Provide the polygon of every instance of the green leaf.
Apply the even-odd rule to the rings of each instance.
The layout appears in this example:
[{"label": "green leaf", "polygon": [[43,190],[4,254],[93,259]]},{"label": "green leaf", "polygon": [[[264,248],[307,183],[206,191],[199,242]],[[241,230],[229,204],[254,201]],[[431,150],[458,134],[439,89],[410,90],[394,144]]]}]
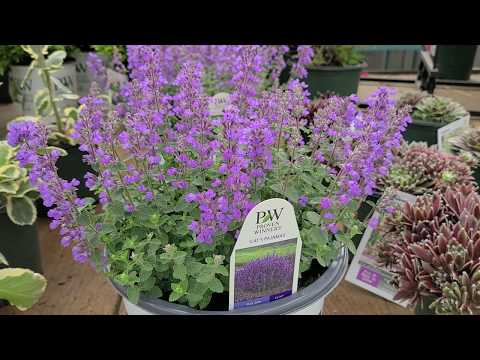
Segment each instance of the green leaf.
[{"label": "green leaf", "polygon": [[51,146],[47,146],[46,149],[48,153],[49,153],[54,150],[60,151],[59,152],[61,157],[62,156],[67,156],[68,154],[69,153],[65,150],[59,147]]},{"label": "green leaf", "polygon": [[0,185],[0,193],[12,194],[16,194],[20,187],[20,185],[16,182],[8,181],[10,182],[1,182]]},{"label": "green leaf", "polygon": [[13,149],[6,141],[0,141],[0,167],[4,166],[4,165],[8,164],[13,155],[14,150]]},{"label": "green leaf", "polygon": [[9,265],[8,262],[2,253],[0,251],[0,264]]},{"label": "green leaf", "polygon": [[37,215],[37,211],[31,199],[27,197],[19,198],[11,197],[7,197],[7,213],[12,222],[18,225],[31,225],[35,222]]},{"label": "green leaf", "polygon": [[185,279],[180,282],[176,283],[171,283],[171,289],[176,293],[181,293],[182,295],[186,293],[188,289],[188,283],[187,279]]},{"label": "green leaf", "polygon": [[175,263],[173,267],[173,277],[177,279],[182,280],[186,278],[187,274],[187,270],[186,266],[182,263]]},{"label": "green leaf", "polygon": [[328,234],[320,228],[318,227],[313,227],[310,229],[309,236],[314,242],[315,242],[319,244],[326,244],[328,241]]},{"label": "green leaf", "polygon": [[3,178],[16,179],[21,176],[21,171],[19,167],[15,165],[6,165],[1,167],[0,168],[0,178]]},{"label": "green leaf", "polygon": [[270,186],[271,189],[275,192],[282,195],[286,195],[286,193],[283,189],[283,185],[280,183],[275,183]]},{"label": "green leaf", "polygon": [[155,298],[161,298],[163,296],[163,292],[160,287],[156,286],[153,286],[148,292],[148,296]]},{"label": "green leaf", "polygon": [[348,236],[344,234],[336,234],[335,237],[346,246],[352,254],[355,254],[356,250],[356,248],[351,238]]},{"label": "green leaf", "polygon": [[317,213],[312,211],[308,211],[304,213],[305,219],[306,219],[313,224],[318,225],[320,225],[321,220],[321,216]]},{"label": "green leaf", "polygon": [[69,100],[75,100],[79,99],[79,96],[75,94],[67,93],[65,93],[60,96],[63,98]]},{"label": "green leaf", "polygon": [[175,292],[171,292],[169,296],[169,302],[174,302],[180,298],[184,295],[183,293],[179,293],[174,291]]},{"label": "green leaf", "polygon": [[[53,76],[50,76],[51,79],[55,85],[56,86],[59,88],[62,93],[67,94],[72,92],[69,88],[62,84],[60,80]],[[60,100],[62,99],[58,99],[56,100]]]},{"label": "green leaf", "polygon": [[22,311],[26,310],[34,305],[39,299],[44,292],[46,287],[47,281],[42,275],[27,269],[15,268],[9,268],[0,270],[0,299],[4,299]]},{"label": "green leaf", "polygon": [[137,304],[140,296],[140,289],[137,287],[129,287],[127,290],[127,294],[128,300],[134,304]]},{"label": "green leaf", "polygon": [[223,291],[224,290],[223,285],[219,279],[215,277],[209,282],[208,286],[211,291],[218,293],[222,293]]},{"label": "green leaf", "polygon": [[56,50],[58,51],[55,51],[49,55],[45,62],[45,65],[52,68],[57,69],[61,67],[66,56],[67,55],[65,51],[61,50]]}]

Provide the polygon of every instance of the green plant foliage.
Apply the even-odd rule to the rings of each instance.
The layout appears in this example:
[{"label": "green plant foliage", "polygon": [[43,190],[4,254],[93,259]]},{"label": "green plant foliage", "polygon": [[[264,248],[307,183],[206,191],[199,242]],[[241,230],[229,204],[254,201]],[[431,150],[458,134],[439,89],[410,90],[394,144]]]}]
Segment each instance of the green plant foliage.
[{"label": "green plant foliage", "polygon": [[322,66],[345,66],[358,65],[364,62],[364,55],[359,52],[353,45],[314,45],[314,55],[311,66],[315,67]]},{"label": "green plant foliage", "polygon": [[[74,100],[78,99],[78,95],[74,94],[70,89],[63,85],[59,79],[54,75],[56,70],[62,68],[64,61],[67,56],[67,52],[63,48],[52,51],[51,45],[21,45],[22,49],[31,56],[31,61],[28,72],[24,78],[23,83],[31,76],[32,72],[36,70],[43,81],[44,87],[35,94],[34,103],[38,122],[46,118],[51,118],[55,119],[55,126],[50,133],[50,143],[56,145],[63,143],[73,145],[74,143],[71,137],[74,125],[78,115],[78,109],[70,107],[62,109],[60,104],[66,100]],[[23,117],[15,119],[16,120],[23,119]]]},{"label": "green plant foliage", "polygon": [[47,282],[44,276],[27,269],[15,268],[0,269],[0,299],[6,300],[11,304],[17,307],[19,310],[24,311],[33,306],[40,299],[46,288]]},{"label": "green plant foliage", "polygon": [[36,209],[33,202],[39,195],[34,188],[30,186],[28,178],[28,172],[24,169],[20,168],[18,162],[15,158],[15,149],[9,146],[6,141],[0,141],[0,211],[6,211],[11,221],[18,225],[31,225],[35,222],[37,215]]},{"label": "green plant foliage", "polygon": [[111,60],[113,56],[114,51],[117,50],[121,61],[125,62],[127,58],[127,54],[126,47],[125,45],[90,45],[95,51],[101,55],[103,55],[107,60]]}]

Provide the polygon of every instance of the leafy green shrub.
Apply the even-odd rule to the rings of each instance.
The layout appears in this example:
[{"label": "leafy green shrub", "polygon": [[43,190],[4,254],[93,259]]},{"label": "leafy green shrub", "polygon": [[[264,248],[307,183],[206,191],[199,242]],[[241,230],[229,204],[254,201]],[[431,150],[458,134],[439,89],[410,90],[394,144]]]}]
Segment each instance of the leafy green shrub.
[{"label": "leafy green shrub", "polygon": [[314,45],[314,56],[312,61],[311,66],[315,67],[322,66],[346,66],[357,65],[361,64],[364,60],[364,56],[352,45]]}]

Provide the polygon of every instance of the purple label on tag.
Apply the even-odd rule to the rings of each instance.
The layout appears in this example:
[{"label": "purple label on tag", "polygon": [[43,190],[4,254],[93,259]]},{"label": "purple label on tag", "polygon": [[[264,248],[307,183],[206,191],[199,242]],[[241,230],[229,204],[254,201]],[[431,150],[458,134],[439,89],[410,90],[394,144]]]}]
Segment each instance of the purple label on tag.
[{"label": "purple label on tag", "polygon": [[265,296],[249,300],[241,301],[234,304],[234,308],[239,308],[266,303],[281,299],[292,294],[292,290],[288,290],[281,293],[275,294],[276,295]]},{"label": "purple label on tag", "polygon": [[366,267],[362,266],[357,274],[357,279],[374,287],[377,287],[381,280],[381,274],[378,273]]}]

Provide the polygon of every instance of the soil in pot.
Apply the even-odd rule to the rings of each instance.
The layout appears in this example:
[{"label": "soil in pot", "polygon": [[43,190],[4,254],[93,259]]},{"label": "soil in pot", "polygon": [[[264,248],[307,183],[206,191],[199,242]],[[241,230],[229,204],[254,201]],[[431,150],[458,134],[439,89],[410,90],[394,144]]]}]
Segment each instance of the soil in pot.
[{"label": "soil in pot", "polygon": [[[73,145],[64,144],[59,146],[68,152],[68,156],[60,157],[57,162],[56,165],[58,169],[58,173],[61,178],[67,180],[71,180],[75,178],[80,181],[80,185],[78,187],[77,195],[80,197],[91,197],[97,199],[97,196],[86,187],[84,183],[84,177],[87,172],[95,173],[90,166],[82,161],[82,157],[84,153],[80,150],[78,145]],[[41,217],[46,217],[49,209],[43,205],[43,200],[39,199],[36,203],[38,214]]]},{"label": "soil in pot", "polygon": [[461,80],[466,81],[470,79],[477,49],[477,45],[438,45],[436,50],[435,59],[435,64],[439,71],[438,74],[438,78],[442,79],[457,80]]},{"label": "soil in pot", "polygon": [[342,67],[328,66],[324,66],[316,68],[309,68],[307,77],[305,81],[307,83],[311,98],[317,98],[321,93],[333,92],[341,96],[348,96],[357,93],[360,79],[360,75],[365,65],[357,65],[355,66],[346,66]]}]

